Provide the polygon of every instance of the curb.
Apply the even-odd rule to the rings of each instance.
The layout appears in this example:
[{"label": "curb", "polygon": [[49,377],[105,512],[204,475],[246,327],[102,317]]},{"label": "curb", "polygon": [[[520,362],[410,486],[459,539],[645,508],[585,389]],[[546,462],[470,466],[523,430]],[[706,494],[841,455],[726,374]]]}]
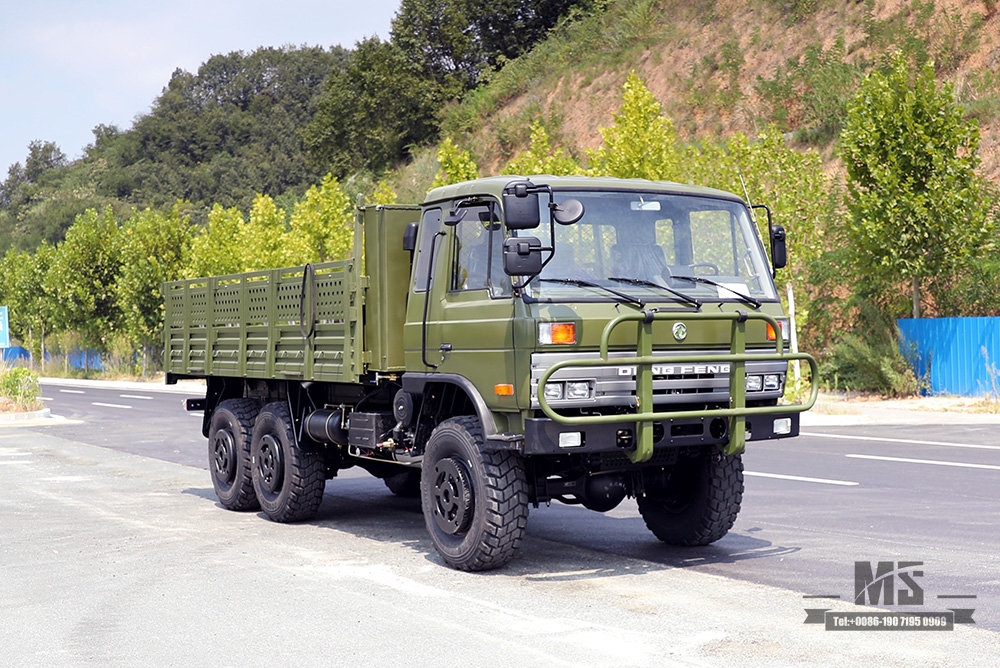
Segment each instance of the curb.
[{"label": "curb", "polygon": [[0,424],[15,424],[34,420],[45,419],[51,419],[51,412],[49,408],[45,408],[37,411],[10,413],[0,413]]}]

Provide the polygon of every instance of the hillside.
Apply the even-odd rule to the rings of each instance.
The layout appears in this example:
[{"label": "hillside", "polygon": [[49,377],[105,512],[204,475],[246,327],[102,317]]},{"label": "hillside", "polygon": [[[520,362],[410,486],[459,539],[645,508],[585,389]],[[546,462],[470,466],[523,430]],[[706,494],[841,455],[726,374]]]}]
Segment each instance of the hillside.
[{"label": "hillside", "polygon": [[740,132],[752,137],[773,122],[793,137],[798,146],[819,148],[831,172],[840,172],[833,148],[846,102],[863,75],[899,48],[918,61],[933,60],[940,80],[952,83],[958,99],[980,124],[981,175],[1000,186],[1000,15],[995,2],[869,0],[865,3],[828,0],[622,0],[610,4],[605,15],[559,31],[521,62],[513,63],[485,90],[448,112],[444,129],[463,137],[484,171],[494,171],[527,142],[527,126],[534,117],[544,119],[558,143],[577,156],[601,144],[600,127],[609,125],[620,100],[622,82],[633,68],[644,79],[685,141],[716,140]]}]

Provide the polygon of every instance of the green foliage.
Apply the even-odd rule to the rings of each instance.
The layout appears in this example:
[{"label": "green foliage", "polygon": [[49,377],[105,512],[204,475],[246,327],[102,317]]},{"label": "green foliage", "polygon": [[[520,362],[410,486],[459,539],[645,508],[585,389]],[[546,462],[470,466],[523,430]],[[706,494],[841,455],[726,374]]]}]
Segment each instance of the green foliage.
[{"label": "green foliage", "polygon": [[315,115],[304,131],[304,143],[313,164],[341,178],[360,170],[382,171],[407,154],[410,146],[432,138],[437,130],[433,112],[441,102],[438,86],[424,75],[418,62],[413,61],[395,44],[372,37],[358,44],[342,68],[332,72],[324,85]]},{"label": "green foliage", "polygon": [[671,121],[661,114],[661,106],[636,73],[632,70],[623,87],[623,101],[619,111],[614,114],[615,125],[599,129],[605,143],[595,151],[588,151],[592,174],[631,178],[644,178],[654,180],[665,180],[676,179],[680,168],[680,157],[676,149],[676,132]]},{"label": "green foliage", "polygon": [[53,298],[54,321],[57,328],[76,330],[86,345],[102,351],[105,347],[108,335],[122,326],[122,315],[115,288],[121,268],[122,261],[119,244],[119,225],[109,207],[101,214],[92,209],[79,216],[66,234],[66,238],[56,249],[44,281],[45,289]]},{"label": "green foliage", "polygon": [[236,207],[226,208],[216,203],[208,216],[207,229],[193,240],[190,259],[183,273],[186,278],[231,274],[243,271],[246,264],[243,243],[245,223],[241,212]]},{"label": "green foliage", "polygon": [[28,411],[39,410],[43,407],[37,375],[28,369],[21,367],[9,368],[4,365],[0,365],[0,412],[11,410],[18,411]]},{"label": "green foliage", "polygon": [[419,0],[403,0],[392,24],[392,40],[412,62],[421,63],[428,76],[439,85],[447,98],[456,97],[479,84],[484,74],[520,56],[545,37],[561,18],[572,10],[592,6],[591,0]]},{"label": "green foliage", "polygon": [[0,300],[9,307],[9,323],[11,335],[24,343],[35,358],[42,358],[44,353],[44,338],[52,323],[55,305],[53,296],[47,289],[44,280],[54,255],[54,247],[44,243],[33,255],[25,251],[9,250],[0,263]]},{"label": "green foliage", "polygon": [[378,182],[372,194],[371,200],[375,204],[382,204],[386,205],[395,204],[398,200],[397,194],[392,187],[387,181],[383,180]]},{"label": "green foliage", "polygon": [[118,246],[120,250],[121,268],[115,284],[115,296],[122,314],[123,326],[122,334],[131,343],[144,349],[143,372],[147,369],[153,352],[161,347],[164,310],[164,298],[160,289],[163,282],[178,279],[188,258],[194,231],[177,203],[169,214],[149,209],[134,212],[121,228]]},{"label": "green foliage", "polygon": [[[990,203],[985,183],[975,173],[979,137],[977,125],[966,121],[947,84],[939,88],[929,63],[913,74],[903,54],[896,52],[888,72],[872,71],[848,107],[848,122],[841,136],[840,152],[846,166],[849,215],[845,229],[861,293],[869,295],[892,313],[902,312],[899,285],[912,285],[915,293],[926,279],[953,276],[992,239],[993,227],[988,218]],[[920,317],[915,296],[914,317]]]},{"label": "green foliage", "polygon": [[[285,243],[295,249],[296,255],[291,258],[290,265],[329,261],[348,257],[353,249],[354,213],[352,204],[335,177],[328,173],[319,187],[311,186],[303,200],[296,204],[290,223],[291,231]],[[385,191],[377,191],[384,197],[389,197]]]},{"label": "green foliage", "polygon": [[468,151],[460,149],[451,138],[447,137],[441,144],[437,155],[440,167],[431,187],[437,187],[478,178],[478,168]]},{"label": "green foliage", "polygon": [[531,124],[531,140],[529,149],[519,154],[507,164],[501,173],[519,175],[545,174],[558,175],[567,175],[583,173],[583,169],[561,148],[553,148],[547,131],[541,122],[537,121]]},{"label": "green foliage", "polygon": [[920,383],[914,375],[911,365],[900,351],[899,342],[900,336],[894,320],[883,315],[874,304],[860,301],[855,311],[855,329],[845,334],[836,341],[828,358],[821,367],[821,375],[837,389],[876,392],[884,396],[895,397],[911,396],[920,389]]},{"label": "green foliage", "polygon": [[862,73],[861,68],[846,62],[846,47],[844,37],[841,33],[830,48],[825,49],[820,45],[809,45],[801,57],[791,59],[782,67],[778,68],[773,78],[768,80],[759,77],[755,86],[757,92],[771,107],[771,117],[784,129],[799,128],[798,137],[816,144],[826,144],[836,137],[845,120],[847,104],[855,92]]}]

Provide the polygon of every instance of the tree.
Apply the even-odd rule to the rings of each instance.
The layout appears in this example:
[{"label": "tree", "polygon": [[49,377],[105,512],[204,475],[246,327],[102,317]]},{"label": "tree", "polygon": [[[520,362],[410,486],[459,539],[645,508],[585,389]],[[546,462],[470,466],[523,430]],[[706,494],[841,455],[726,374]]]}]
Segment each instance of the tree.
[{"label": "tree", "polygon": [[314,117],[303,132],[303,141],[313,164],[342,178],[361,170],[382,171],[407,154],[409,146],[419,144],[433,137],[436,131],[435,113],[440,101],[435,84],[424,76],[419,65],[411,61],[395,44],[373,37],[359,43],[342,68],[332,70],[326,82]]},{"label": "tree", "polygon": [[153,210],[136,211],[123,225],[120,234],[121,269],[115,285],[116,298],[122,313],[124,331],[132,342],[142,348],[143,356],[142,372],[144,376],[154,354],[162,345],[164,314],[164,297],[161,290],[162,282],[179,279],[190,250],[193,232],[186,216],[182,215],[179,202],[168,214]]},{"label": "tree", "polygon": [[922,285],[928,278],[953,275],[992,238],[992,225],[988,222],[989,200],[984,182],[976,174],[979,133],[975,121],[966,121],[949,85],[938,86],[930,62],[913,74],[906,59],[897,51],[886,70],[869,73],[849,105],[847,122],[841,137],[840,153],[846,165],[849,214],[846,229],[852,263],[864,289],[890,310],[898,307],[898,286],[903,283],[910,285],[913,317],[921,317]]},{"label": "tree", "polygon": [[115,289],[122,263],[119,248],[119,226],[110,207],[101,214],[92,209],[79,216],[66,234],[66,238],[56,249],[44,282],[46,289],[54,298],[56,322],[62,330],[75,330],[82,338],[85,345],[104,351],[110,336],[121,328],[122,316]]},{"label": "tree", "polygon": [[618,112],[614,114],[614,125],[599,129],[605,143],[595,151],[588,151],[592,174],[630,178],[644,178],[652,180],[674,180],[678,178],[680,162],[675,129],[671,121],[662,114],[661,106],[635,71],[631,71],[623,87],[623,102]]},{"label": "tree", "polygon": [[437,155],[440,166],[431,187],[437,187],[474,179],[478,178],[478,168],[468,151],[460,149],[449,136],[442,142]]},{"label": "tree", "polygon": [[0,299],[9,306],[10,330],[12,335],[26,344],[34,360],[45,360],[45,338],[50,328],[53,314],[54,301],[44,285],[44,278],[52,259],[54,248],[44,243],[32,254],[25,251],[9,250],[0,263]]},{"label": "tree", "polygon": [[287,244],[298,250],[294,264],[303,264],[307,262],[322,262],[349,257],[353,249],[354,219],[352,203],[332,174],[328,174],[323,180],[319,187],[313,186],[307,191],[304,199],[296,204],[291,219]]},{"label": "tree", "polygon": [[514,157],[501,172],[508,174],[526,175],[537,174],[566,175],[579,174],[583,172],[582,168],[560,148],[553,149],[547,132],[543,124],[538,120],[531,124],[531,137],[529,149]]},{"label": "tree", "polygon": [[484,73],[498,69],[506,62],[524,54],[545,37],[561,18],[575,8],[586,9],[595,4],[590,0],[431,0],[403,0],[392,24],[392,41],[414,62],[421,64],[427,76],[439,84],[447,98],[458,97],[480,84]]},{"label": "tree", "polygon": [[189,261],[183,272],[185,278],[192,278],[239,273],[244,271],[245,262],[244,231],[245,224],[242,213],[235,207],[225,208],[215,203],[208,215],[207,229],[194,237]]}]

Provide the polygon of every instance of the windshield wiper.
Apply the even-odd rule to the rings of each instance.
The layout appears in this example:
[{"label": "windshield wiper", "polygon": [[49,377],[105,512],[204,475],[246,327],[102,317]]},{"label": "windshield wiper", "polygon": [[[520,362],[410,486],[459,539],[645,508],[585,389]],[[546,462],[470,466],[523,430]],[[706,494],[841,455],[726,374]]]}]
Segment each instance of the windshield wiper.
[{"label": "windshield wiper", "polygon": [[545,278],[539,277],[537,281],[563,284],[598,289],[609,293],[619,298],[617,302],[634,305],[640,309],[645,307],[645,302],[635,297],[596,283],[584,280],[565,278]]},{"label": "windshield wiper", "polygon": [[693,305],[701,309],[702,301],[666,286],[661,285],[654,282],[641,279],[626,277],[619,277],[611,276],[609,280],[660,289]]},{"label": "windshield wiper", "polygon": [[755,308],[759,308],[762,303],[754,298],[733,289],[725,285],[709,279],[699,276],[673,275],[670,278],[678,279],[715,286],[715,287],[724,289],[736,297],[742,302]]}]

